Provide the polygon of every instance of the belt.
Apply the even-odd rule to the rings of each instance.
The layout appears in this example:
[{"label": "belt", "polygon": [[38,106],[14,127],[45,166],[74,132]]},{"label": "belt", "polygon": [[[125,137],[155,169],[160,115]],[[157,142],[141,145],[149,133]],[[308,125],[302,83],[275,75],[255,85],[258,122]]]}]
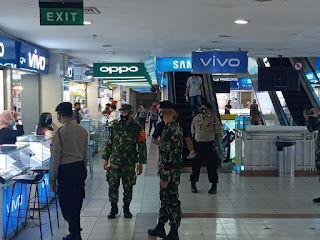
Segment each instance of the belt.
[{"label": "belt", "polygon": [[79,161],[75,162],[67,164],[60,165],[59,168],[60,170],[65,169],[71,168],[73,167],[82,166],[80,165],[84,166],[84,162],[82,161]]}]

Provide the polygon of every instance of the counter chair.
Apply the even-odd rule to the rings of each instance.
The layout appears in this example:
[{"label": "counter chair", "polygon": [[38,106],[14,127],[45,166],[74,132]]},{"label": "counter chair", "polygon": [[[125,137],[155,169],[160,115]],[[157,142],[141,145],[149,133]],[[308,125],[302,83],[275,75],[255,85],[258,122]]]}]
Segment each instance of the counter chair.
[{"label": "counter chair", "polygon": [[[19,226],[19,219],[24,218],[25,218],[24,227],[26,227],[26,223],[27,219],[35,219],[34,215],[29,217],[30,211],[29,207],[33,202],[34,206],[34,211],[37,210],[39,215],[38,220],[39,218],[39,226],[40,230],[41,240],[43,239],[42,225],[41,220],[41,211],[39,202],[40,198],[39,193],[39,183],[44,184],[46,201],[48,213],[51,234],[53,237],[51,218],[49,206],[48,202],[47,189],[45,182],[43,178],[45,172],[41,172],[41,173],[33,175],[22,175],[15,177],[12,179],[14,182],[11,197],[9,211],[8,213],[6,227],[4,239],[6,240],[7,239],[7,235],[10,218],[17,218],[17,226],[15,232],[15,234],[17,234]],[[12,211],[11,211],[14,192],[17,183],[21,185],[20,191],[20,195],[22,194],[23,186],[24,185],[28,185],[32,186],[35,185],[36,187],[33,198],[32,196],[31,198],[31,191],[29,191],[28,196],[27,208],[26,209],[22,209],[20,203],[18,210]],[[21,216],[20,217],[21,211],[26,211],[26,215],[25,217]],[[17,211],[18,211],[18,216],[16,217],[12,215]],[[38,206],[36,209],[36,204],[38,201]]]},{"label": "counter chair", "polygon": [[[37,166],[39,167],[35,167],[30,170],[35,174],[39,174],[44,173],[44,174],[49,173],[49,166]],[[54,199],[56,208],[57,225],[59,229],[60,224],[59,226],[59,217],[58,206],[58,202],[57,193],[55,193],[55,195],[53,199]],[[30,192],[31,190],[31,185],[30,187]],[[48,198],[50,197],[49,195]],[[47,207],[49,207],[48,205]]]}]

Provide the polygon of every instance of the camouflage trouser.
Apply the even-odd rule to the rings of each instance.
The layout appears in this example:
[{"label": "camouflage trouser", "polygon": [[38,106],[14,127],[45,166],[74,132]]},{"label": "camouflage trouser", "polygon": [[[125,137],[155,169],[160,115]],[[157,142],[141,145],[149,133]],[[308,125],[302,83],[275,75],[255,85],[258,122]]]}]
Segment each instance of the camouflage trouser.
[{"label": "camouflage trouser", "polygon": [[181,203],[179,199],[179,194],[178,189],[180,182],[180,174],[177,175],[171,178],[166,189],[160,189],[160,198],[161,204],[159,214],[159,221],[163,221],[166,222],[170,219],[170,226],[174,226],[178,227],[180,226],[181,218]]},{"label": "camouflage trouser", "polygon": [[109,201],[112,202],[118,202],[119,197],[119,193],[120,179],[122,179],[122,183],[124,192],[123,197],[123,202],[127,202],[130,203],[132,199],[133,186],[136,184],[136,178],[135,165],[126,166],[122,166],[116,165],[111,164],[107,171],[107,179],[109,186]]}]

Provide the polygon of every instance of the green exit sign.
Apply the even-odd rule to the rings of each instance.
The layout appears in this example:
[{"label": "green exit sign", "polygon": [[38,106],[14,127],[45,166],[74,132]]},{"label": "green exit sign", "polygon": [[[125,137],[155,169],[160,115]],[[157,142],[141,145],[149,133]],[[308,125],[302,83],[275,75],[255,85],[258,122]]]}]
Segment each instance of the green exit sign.
[{"label": "green exit sign", "polygon": [[41,8],[40,11],[40,25],[83,25],[83,19],[84,21],[83,14],[83,9],[76,9],[56,8],[53,9],[49,8]]}]

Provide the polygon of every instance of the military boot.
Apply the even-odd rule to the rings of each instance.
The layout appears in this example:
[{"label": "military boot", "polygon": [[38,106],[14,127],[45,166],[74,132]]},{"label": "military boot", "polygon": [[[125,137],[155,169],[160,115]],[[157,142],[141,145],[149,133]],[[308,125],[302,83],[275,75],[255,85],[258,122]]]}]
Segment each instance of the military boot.
[{"label": "military boot", "polygon": [[195,182],[191,182],[191,192],[194,193],[198,193],[197,186],[196,188],[196,183]]},{"label": "military boot", "polygon": [[126,202],[125,202],[123,206],[123,210],[125,218],[132,218],[132,214],[131,214],[130,210],[129,206],[130,208],[130,203]]},{"label": "military boot", "polygon": [[162,238],[166,237],[165,227],[164,229],[165,222],[163,221],[159,221],[155,228],[153,229],[149,229],[148,232],[149,236],[154,236]]},{"label": "military boot", "polygon": [[217,183],[212,183],[212,185],[209,191],[207,192],[210,194],[216,194],[217,192]]},{"label": "military boot", "polygon": [[169,234],[164,238],[162,239],[165,240],[179,240],[178,229],[179,228],[175,226],[171,226],[171,228]]},{"label": "military boot", "polygon": [[118,214],[118,207],[117,202],[112,202],[111,205],[112,207],[110,212],[108,216],[108,219],[113,219],[117,216],[115,215]]}]

